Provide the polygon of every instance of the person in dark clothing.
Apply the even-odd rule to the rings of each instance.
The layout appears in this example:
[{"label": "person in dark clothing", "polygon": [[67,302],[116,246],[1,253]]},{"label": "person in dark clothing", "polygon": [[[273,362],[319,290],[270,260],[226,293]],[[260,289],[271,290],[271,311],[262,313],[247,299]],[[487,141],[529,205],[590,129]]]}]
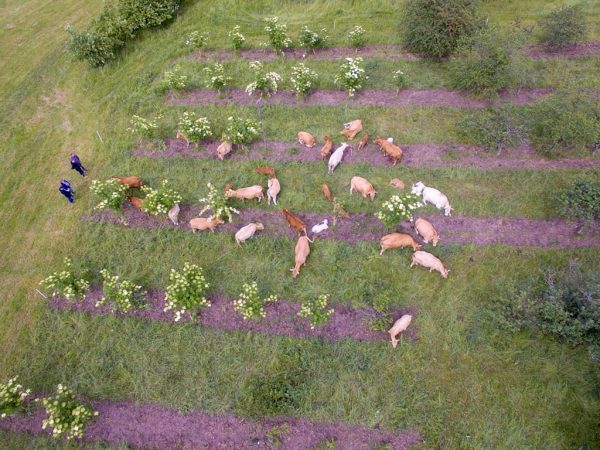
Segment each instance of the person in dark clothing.
[{"label": "person in dark clothing", "polygon": [[75,154],[71,154],[70,158],[71,168],[79,173],[83,176],[85,177],[85,171],[88,171],[87,170],[82,164],[79,157]]},{"label": "person in dark clothing", "polygon": [[69,181],[63,179],[60,184],[59,191],[61,194],[65,196],[70,203],[74,203],[74,195],[75,193],[70,184]]}]

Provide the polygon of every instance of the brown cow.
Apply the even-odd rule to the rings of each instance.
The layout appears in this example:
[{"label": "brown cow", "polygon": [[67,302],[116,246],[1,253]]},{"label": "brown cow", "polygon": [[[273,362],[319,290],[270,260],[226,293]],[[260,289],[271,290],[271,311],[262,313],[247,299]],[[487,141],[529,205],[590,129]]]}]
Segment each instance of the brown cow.
[{"label": "brown cow", "polygon": [[370,137],[368,133],[366,132],[365,131],[364,135],[359,142],[358,147],[358,151],[363,150],[361,149],[365,148],[368,143],[369,137]]},{"label": "brown cow", "polygon": [[141,210],[141,209],[143,205],[143,201],[141,198],[133,196],[129,196],[128,198],[132,205],[137,208]]},{"label": "brown cow", "polygon": [[323,160],[329,157],[332,151],[333,147],[333,142],[329,136],[324,136],[323,139],[325,143],[324,144],[320,151],[320,154]]},{"label": "brown cow", "polygon": [[358,133],[362,130],[362,120],[357,119],[343,125],[344,129],[339,133],[344,135],[348,140],[353,140]]},{"label": "brown cow", "polygon": [[381,247],[380,255],[382,255],[385,250],[397,248],[412,247],[413,251],[418,251],[421,247],[410,235],[401,233],[394,232],[390,234],[383,236],[380,241],[380,249]]},{"label": "brown cow", "polygon": [[402,152],[401,148],[390,142],[384,139],[379,136],[378,135],[373,142],[378,145],[379,145],[384,154],[391,158],[393,161],[393,165],[395,165],[402,160]]},{"label": "brown cow", "polygon": [[182,131],[178,130],[176,135],[176,139],[178,140],[182,140],[186,142],[186,146],[189,147],[190,145],[190,141],[187,135]]},{"label": "brown cow", "polygon": [[432,242],[433,246],[436,246],[440,239],[439,235],[433,226],[430,222],[422,218],[416,218],[414,225],[415,229],[419,235],[423,237],[423,240],[425,244]]},{"label": "brown cow", "polygon": [[305,235],[307,234],[306,227],[305,223],[297,217],[290,213],[287,209],[283,209],[282,212],[289,224],[289,226],[293,228],[300,234],[303,232]]},{"label": "brown cow", "polygon": [[264,197],[263,191],[263,187],[259,185],[255,185],[253,186],[244,188],[240,188],[236,190],[230,189],[225,192],[225,198],[234,198],[242,200],[250,200],[256,198],[260,202]]},{"label": "brown cow", "polygon": [[314,136],[307,132],[302,131],[298,133],[298,140],[300,144],[310,148],[314,147],[316,145],[316,141],[314,137]]},{"label": "brown cow", "polygon": [[361,177],[356,176],[351,179],[350,186],[350,194],[352,195],[354,189],[365,198],[369,196],[373,201],[377,192],[369,181]]},{"label": "brown cow", "polygon": [[322,191],[324,195],[329,202],[333,204],[333,198],[330,190],[328,185],[325,182],[322,186]]},{"label": "brown cow", "polygon": [[139,177],[135,176],[131,176],[123,177],[113,176],[110,178],[114,179],[118,179],[121,185],[126,185],[130,187],[131,188],[139,188],[144,185],[144,184],[143,180]]},{"label": "brown cow", "polygon": [[268,176],[273,177],[275,177],[275,170],[273,167],[267,166],[262,166],[264,167],[259,167],[255,168],[255,172],[259,174]]},{"label": "brown cow", "polygon": [[313,242],[305,235],[304,236],[300,236],[295,247],[295,264],[294,268],[290,269],[294,279],[299,275],[301,266],[305,265],[307,257],[310,253],[310,249],[309,242]]},{"label": "brown cow", "polygon": [[194,234],[197,231],[203,231],[208,229],[213,232],[214,232],[217,225],[223,223],[223,219],[219,217],[210,217],[208,218],[194,218],[189,221],[190,228],[191,228]]},{"label": "brown cow", "polygon": [[399,179],[398,178],[394,178],[390,180],[390,185],[398,189],[403,189],[405,188],[405,184]]}]

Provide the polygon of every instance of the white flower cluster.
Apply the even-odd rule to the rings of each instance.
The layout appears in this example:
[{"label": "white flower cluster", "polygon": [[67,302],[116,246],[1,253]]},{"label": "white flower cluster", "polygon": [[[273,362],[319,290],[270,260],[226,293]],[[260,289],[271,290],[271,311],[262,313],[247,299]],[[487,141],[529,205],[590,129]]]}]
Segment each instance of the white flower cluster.
[{"label": "white flower cluster", "polygon": [[264,29],[267,33],[269,38],[269,42],[272,48],[281,53],[283,49],[290,47],[292,43],[291,39],[287,35],[287,25],[280,23],[278,17],[273,17],[265,19],[266,24]]},{"label": "white flower cluster", "polygon": [[235,310],[241,314],[244,320],[251,319],[258,319],[266,317],[266,312],[264,309],[264,305],[269,302],[273,302],[277,301],[277,297],[273,295],[263,299],[260,298],[258,287],[256,282],[244,283],[242,293],[240,293],[238,299],[233,302]]},{"label": "white flower cluster", "polygon": [[209,286],[205,278],[201,267],[186,262],[182,272],[180,273],[173,269],[171,271],[165,297],[165,312],[172,310],[174,314],[174,319],[177,323],[187,311],[193,314],[199,309],[211,306],[210,301],[206,299],[205,294]]},{"label": "white flower cluster", "polygon": [[0,384],[0,418],[4,418],[22,406],[26,397],[30,395],[31,391],[30,389],[25,390],[22,385],[17,383],[18,375],[8,380],[7,384]]},{"label": "white flower cluster", "polygon": [[207,140],[213,136],[211,125],[208,119],[205,117],[196,118],[195,112],[184,112],[182,116],[179,118],[178,129],[184,133],[190,141],[196,143]]},{"label": "white flower cluster", "polygon": [[385,225],[390,227],[398,225],[402,221],[406,220],[413,221],[413,211],[422,206],[421,197],[411,193],[409,193],[402,196],[398,195],[393,196],[382,204],[381,210],[376,215]]},{"label": "white flower cluster", "polygon": [[361,66],[364,60],[360,57],[355,58],[346,58],[345,62],[340,67],[338,73],[335,78],[335,82],[343,86],[348,92],[350,97],[354,96],[355,92],[363,87],[363,83],[368,79],[364,68]]},{"label": "white flower cluster", "polygon": [[258,61],[252,61],[249,66],[251,70],[255,73],[255,79],[252,83],[248,84],[245,90],[248,95],[253,95],[256,91],[262,96],[264,95],[269,96],[276,93],[278,89],[278,83],[281,82],[282,78],[277,72],[269,72],[265,73],[263,70],[263,65]]},{"label": "white flower cluster", "polygon": [[169,186],[168,180],[163,180],[159,188],[155,189],[149,186],[142,186],[141,189],[146,195],[143,202],[142,210],[152,215],[167,214],[173,205],[177,203],[181,203],[182,199],[181,195]]},{"label": "white flower cluster", "polygon": [[126,129],[133,134],[135,134],[149,138],[152,138],[158,128],[158,121],[162,118],[162,114],[158,114],[153,120],[144,118],[137,115],[133,115],[130,121],[130,126]]},{"label": "white flower cluster", "polygon": [[315,84],[318,80],[318,74],[314,71],[307,67],[303,62],[292,68],[292,72],[291,81],[293,86],[293,90],[295,91],[297,96],[304,97],[308,95],[313,88]]},{"label": "white flower cluster", "polygon": [[163,86],[167,89],[185,89],[187,83],[188,77],[182,74],[180,66],[175,66],[173,70],[164,72],[162,82]]},{"label": "white flower cluster", "polygon": [[356,47],[362,47],[366,41],[365,36],[366,32],[364,28],[356,24],[347,34],[347,38],[351,46]]},{"label": "white flower cluster", "polygon": [[402,70],[396,70],[398,71],[394,72],[393,77],[394,83],[398,89],[402,89],[402,88],[406,87],[407,82],[405,74]]},{"label": "white flower cluster", "polygon": [[122,185],[118,179],[103,180],[105,181],[97,180],[93,180],[90,187],[91,192],[98,197],[99,201],[93,209],[97,210],[108,208],[119,210],[127,197],[129,189],[128,185]]},{"label": "white flower cluster", "polygon": [[208,67],[204,69],[207,75],[206,87],[211,88],[221,92],[226,85],[231,81],[231,78],[225,76],[224,66],[220,63],[215,63],[212,68]]},{"label": "white flower cluster", "polygon": [[185,39],[184,44],[192,49],[199,49],[205,46],[208,40],[208,33],[201,33],[198,31],[193,31],[187,35]]},{"label": "white flower cluster", "polygon": [[85,298],[85,292],[89,289],[90,285],[88,281],[84,279],[78,279],[76,278],[72,268],[72,261],[68,258],[64,259],[65,270],[54,273],[40,282],[40,285],[52,290],[52,296],[59,296],[67,298],[69,300],[73,300],[79,297]]},{"label": "white flower cluster", "polygon": [[259,129],[259,125],[255,120],[249,119],[244,119],[237,117],[230,116],[228,119],[228,124],[223,137],[228,141],[234,144],[241,145],[249,144],[258,138],[260,134]]},{"label": "white flower cluster", "polygon": [[240,31],[240,26],[236,24],[231,31],[229,31],[228,35],[231,41],[232,46],[234,50],[239,50],[243,45],[246,40],[244,36]]},{"label": "white flower cluster", "polygon": [[103,288],[104,296],[94,305],[98,307],[108,302],[115,309],[127,313],[135,306],[135,304],[142,300],[146,293],[142,288],[142,286],[136,285],[131,280],[120,280],[120,276],[116,275],[112,276],[106,269],[100,271],[103,278]]},{"label": "white flower cluster", "polygon": [[298,316],[310,319],[310,328],[313,329],[318,326],[324,325],[333,313],[335,309],[327,309],[328,299],[328,295],[322,294],[315,299],[313,298],[302,302],[301,309],[298,313]]},{"label": "white flower cluster", "polygon": [[206,197],[199,199],[200,203],[204,204],[204,208],[200,211],[199,216],[202,216],[203,213],[209,210],[213,210],[213,217],[220,217],[227,220],[228,222],[232,222],[233,218],[233,214],[239,214],[238,210],[228,205],[229,199],[226,198],[223,193],[215,188],[211,182],[207,183],[208,193]]},{"label": "white flower cluster", "polygon": [[326,29],[321,29],[320,34],[312,31],[305,25],[302,30],[300,39],[302,47],[312,49],[324,47],[328,38]]},{"label": "white flower cluster", "polygon": [[93,417],[98,415],[98,412],[94,412],[91,407],[81,404],[77,399],[74,393],[63,385],[58,384],[56,396],[42,399],[42,403],[49,417],[43,420],[41,429],[52,428],[52,436],[56,438],[64,436],[68,439],[82,438],[85,427]]}]

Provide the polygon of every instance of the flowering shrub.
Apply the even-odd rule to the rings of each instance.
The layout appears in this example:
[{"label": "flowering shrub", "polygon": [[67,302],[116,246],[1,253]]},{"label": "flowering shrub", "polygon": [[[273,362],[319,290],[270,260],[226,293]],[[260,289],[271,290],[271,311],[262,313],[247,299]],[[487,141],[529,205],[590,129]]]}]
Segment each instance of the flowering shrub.
[{"label": "flowering shrub", "polygon": [[90,187],[91,192],[98,197],[100,201],[93,209],[97,210],[108,208],[118,211],[126,199],[128,194],[129,187],[126,185],[122,185],[118,179],[110,179],[105,181],[97,180],[93,180]]},{"label": "flowering shrub", "polygon": [[318,80],[318,76],[316,72],[305,66],[303,62],[292,68],[292,73],[291,80],[293,87],[294,91],[298,97],[306,97],[310,92],[315,84]]},{"label": "flowering shrub", "polygon": [[403,195],[394,195],[387,201],[382,204],[382,209],[375,215],[388,227],[393,227],[405,220],[413,221],[413,211],[418,208],[424,206],[421,202],[421,197],[415,194],[408,193]]},{"label": "flowering shrub", "polygon": [[156,115],[154,119],[147,119],[137,115],[133,115],[130,121],[130,127],[127,128],[127,131],[142,137],[150,138],[154,138],[156,131],[158,128],[158,122],[162,117],[161,113],[160,115]]},{"label": "flowering shrub", "polygon": [[164,309],[165,312],[172,310],[174,314],[174,321],[179,321],[185,312],[191,312],[193,317],[199,309],[211,306],[210,301],[206,299],[205,294],[209,286],[205,278],[201,267],[186,262],[181,273],[171,269],[168,287],[167,285],[165,300],[166,305]]},{"label": "flowering shrub", "polygon": [[8,380],[7,384],[0,384],[0,418],[5,418],[6,416],[11,414],[22,406],[26,397],[30,395],[31,391],[30,389],[25,390],[21,384],[17,384],[18,377],[16,376]]},{"label": "flowering shrub", "polygon": [[241,145],[249,144],[259,137],[259,125],[255,120],[249,119],[244,119],[237,117],[230,116],[228,119],[228,125],[224,133],[225,140],[226,140],[234,144]]},{"label": "flowering shrub", "polygon": [[272,48],[278,53],[282,53],[284,48],[289,48],[292,43],[291,39],[287,35],[287,25],[279,23],[279,17],[274,17],[265,19],[266,24],[264,30],[268,33],[269,42]]},{"label": "flowering shrub", "polygon": [[91,407],[80,403],[73,392],[59,383],[57,390],[56,396],[42,399],[42,403],[49,418],[43,420],[42,425],[43,430],[50,426],[52,429],[52,436],[56,438],[64,436],[69,440],[83,437],[83,433],[86,426],[94,416],[99,415]]},{"label": "flowering shrub", "polygon": [[309,30],[307,26],[304,26],[301,32],[300,41],[302,47],[309,49],[313,49],[320,48],[324,47],[326,42],[328,38],[326,29],[322,29],[320,32],[321,34]]},{"label": "flowering shrub", "polygon": [[223,193],[216,189],[211,183],[207,183],[208,193],[206,197],[200,199],[199,202],[205,205],[198,215],[201,216],[205,212],[209,210],[213,210],[213,216],[219,217],[232,223],[233,214],[239,214],[238,210],[228,205],[229,199],[226,198]]},{"label": "flowering shrub", "polygon": [[261,299],[258,290],[256,281],[249,284],[244,282],[243,290],[238,299],[234,301],[234,307],[242,316],[244,320],[251,319],[258,319],[263,318],[267,315],[264,309],[264,305],[269,302],[273,302],[277,301],[277,297],[273,295],[265,298]]},{"label": "flowering shrub", "polygon": [[366,32],[364,28],[356,24],[347,34],[347,39],[352,47],[358,48],[364,46],[366,42],[366,38],[365,36]]},{"label": "flowering shrub", "polygon": [[363,83],[368,79],[365,70],[361,65],[364,60],[360,57],[355,58],[346,58],[346,60],[341,66],[335,78],[335,82],[341,85],[345,89],[347,90],[350,97],[354,96],[355,92],[363,87]]},{"label": "flowering shrub", "polygon": [[246,40],[244,36],[240,31],[240,27],[241,26],[237,25],[230,31],[229,31],[228,35],[231,41],[232,48],[237,51],[238,50],[242,47],[245,41]]},{"label": "flowering shrub", "polygon": [[182,131],[186,135],[190,142],[196,143],[207,140],[213,136],[213,134],[210,123],[206,117],[195,118],[195,112],[184,112],[182,116],[179,119],[178,126],[178,130]]},{"label": "flowering shrub", "polygon": [[204,69],[207,75],[206,87],[216,89],[220,93],[224,88],[231,80],[231,78],[225,76],[224,70],[224,66],[220,63],[215,63],[212,68],[208,67]]},{"label": "flowering shrub", "polygon": [[258,61],[250,62],[250,69],[255,73],[255,80],[246,87],[245,91],[250,95],[253,95],[257,91],[261,97],[264,95],[269,96],[276,93],[278,88],[278,84],[282,79],[278,73],[274,72],[263,72],[263,65]]},{"label": "flowering shrub", "polygon": [[142,288],[142,286],[136,285],[131,280],[120,280],[118,275],[113,276],[105,269],[100,271],[103,278],[103,290],[104,296],[94,305],[98,307],[108,302],[115,309],[127,313],[135,306],[143,302],[146,293]]},{"label": "flowering shrub", "polygon": [[200,49],[205,46],[208,40],[208,33],[201,33],[198,31],[193,31],[187,35],[185,39],[184,44],[192,50],[196,49]]},{"label": "flowering shrub", "polygon": [[176,66],[170,71],[165,71],[163,75],[162,83],[163,89],[175,89],[177,90],[186,88],[188,77],[182,74],[180,66]]},{"label": "flowering shrub", "polygon": [[334,311],[333,309],[327,309],[328,295],[322,294],[315,298],[303,301],[301,305],[301,310],[298,312],[298,316],[309,319],[310,323],[310,328],[313,329],[318,326],[324,325]]},{"label": "flowering shrub", "polygon": [[143,201],[142,210],[152,215],[167,214],[173,205],[182,201],[182,197],[173,189],[169,187],[168,180],[163,180],[160,187],[158,189],[154,189],[148,186],[142,186],[142,191],[147,194]]},{"label": "flowering shrub", "polygon": [[64,263],[65,269],[62,271],[54,273],[40,282],[40,285],[52,290],[52,296],[60,296],[72,300],[78,298],[78,297],[85,298],[85,293],[89,288],[89,282],[83,278],[77,279],[72,267],[72,262],[69,258],[65,258]]},{"label": "flowering shrub", "polygon": [[396,87],[398,92],[407,86],[407,80],[405,75],[403,71],[401,70],[397,70],[393,75],[393,80],[394,84]]}]

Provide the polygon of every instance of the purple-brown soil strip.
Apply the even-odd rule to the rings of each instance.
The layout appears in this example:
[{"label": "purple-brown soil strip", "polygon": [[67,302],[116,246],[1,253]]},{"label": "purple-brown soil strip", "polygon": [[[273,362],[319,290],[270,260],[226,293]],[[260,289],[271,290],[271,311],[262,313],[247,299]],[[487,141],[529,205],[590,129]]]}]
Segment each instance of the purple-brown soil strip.
[{"label": "purple-brown soil strip", "polygon": [[[101,442],[116,445],[126,444],[132,448],[165,450],[178,449],[217,449],[221,450],[266,448],[271,449],[312,449],[328,440],[335,440],[336,448],[354,450],[373,449],[385,444],[396,450],[407,450],[422,440],[420,434],[413,430],[395,432],[346,423],[320,422],[294,417],[280,417],[256,421],[226,413],[215,414],[199,411],[183,413],[175,409],[151,403],[138,404],[127,401],[91,401],[80,399],[100,414],[85,427],[83,441],[88,443]],[[42,430],[42,421],[46,416],[43,408],[38,407],[29,415],[10,416],[0,420],[0,429],[35,435],[50,434],[50,430]],[[280,441],[280,446],[274,441],[273,436]],[[267,434],[272,430],[272,437]]]},{"label": "purple-brown soil strip", "polygon": [[[417,214],[416,217],[423,217],[430,221],[441,236],[441,245],[450,244],[485,246],[490,245],[502,245],[518,247],[582,248],[600,248],[600,224],[587,226],[581,234],[576,233],[577,226],[560,219],[544,220],[515,217],[476,218],[457,215],[445,217],[441,211],[439,214]],[[341,241],[349,243],[355,243],[363,241],[378,242],[382,236],[391,232],[384,227],[383,223],[372,214],[359,213],[353,214],[348,219],[338,219],[336,227],[332,227],[333,220],[330,213],[302,213],[291,211],[306,223],[311,239]],[[216,232],[231,234],[233,244],[233,236],[242,226],[252,222],[262,222],[265,230],[258,231],[254,238],[258,238],[262,235],[294,239],[298,236],[288,225],[278,206],[272,206],[271,210],[250,208],[241,210],[239,215],[235,215],[233,222],[220,225],[216,228]],[[182,205],[179,217],[179,226],[174,226],[165,216],[151,216],[127,205],[122,210],[129,227],[144,228],[178,228],[191,233],[188,223],[191,218],[198,217],[202,205]],[[85,220],[99,221],[122,225],[117,215],[111,211],[102,211],[83,218]],[[319,223],[324,219],[328,219],[330,228],[316,235],[309,232],[313,225]],[[412,235],[421,242],[407,221],[400,226],[398,230]],[[436,253],[429,243],[424,249]]]},{"label": "purple-brown soil strip", "polygon": [[[244,320],[233,307],[233,300],[217,294],[207,296],[212,306],[203,309],[196,323],[207,327],[230,331],[250,331],[263,334],[285,336],[297,338],[321,338],[332,341],[348,338],[360,341],[380,341],[389,340],[389,335],[385,332],[371,330],[368,323],[378,315],[372,308],[353,308],[349,306],[332,304],[334,311],[325,325],[311,329],[308,319],[296,316],[300,309],[299,303],[282,300],[265,305],[266,318],[258,320]],[[49,305],[54,309],[78,311],[93,314],[113,314],[110,306],[95,307],[96,302],[103,297],[102,289],[94,288],[87,293],[84,300],[75,302],[60,298],[50,298]],[[119,312],[115,314],[153,320],[169,322],[174,321],[172,312],[164,312],[165,301],[163,292],[148,291],[148,300],[144,308],[132,310],[128,313]],[[395,309],[391,314],[394,321],[406,314],[410,314],[414,317],[416,313],[414,308]],[[417,339],[418,328],[413,324],[402,334],[404,338],[412,340]],[[181,321],[192,322],[191,316],[187,313]]]},{"label": "purple-brown soil strip", "polygon": [[[263,99],[264,105],[279,105],[300,106],[323,105],[338,105],[342,104],[350,106],[370,105],[379,106],[392,106],[397,107],[406,105],[451,107],[456,108],[482,108],[495,103],[486,100],[472,98],[458,91],[443,89],[405,89],[397,93],[393,90],[375,89],[365,89],[356,93],[354,97],[348,97],[347,92],[340,90],[317,90],[305,99],[297,98],[293,91],[279,91],[271,97]],[[213,89],[194,89],[180,92],[169,91],[166,98],[167,103],[171,105],[225,105],[229,104],[240,105],[256,105],[257,97],[248,95],[243,89],[229,89],[222,97]],[[499,99],[518,105],[530,104],[553,92],[551,88],[504,90],[499,93]]]},{"label": "purple-brown soil strip", "polygon": [[[289,60],[339,60],[349,57],[360,56],[364,58],[372,58],[415,61],[423,58],[413,53],[402,51],[401,47],[393,45],[376,45],[374,46],[367,46],[357,49],[346,47],[336,47],[317,49],[313,52],[300,48],[287,49],[284,53],[283,58]],[[282,58],[272,50],[254,48],[235,52],[228,50],[198,50],[184,58],[191,61],[206,62],[230,61],[238,59],[250,61],[268,61]],[[600,41],[584,41],[572,44],[560,50],[550,51],[542,46],[533,45],[525,48],[525,54],[534,59],[558,57],[583,57],[600,55]]]},{"label": "purple-brown soil strip", "polygon": [[[500,156],[484,147],[464,145],[409,145],[399,144],[403,151],[401,166],[434,168],[457,167],[470,167],[483,170],[504,169],[582,169],[600,167],[600,157],[548,159],[538,156],[532,146],[525,146],[504,150]],[[272,142],[256,143],[249,146],[244,150],[236,149],[226,157],[234,161],[257,160],[264,160],[280,162],[322,162],[325,172],[327,160],[323,161],[320,156],[320,144],[312,148],[308,148],[296,143]],[[185,158],[218,160],[216,152],[219,142],[211,142],[188,146],[181,140],[168,138],[164,141],[166,146],[165,150],[149,150],[142,147],[133,150],[133,156],[159,159],[164,158]],[[345,164],[354,164],[365,163],[377,166],[391,166],[393,162],[382,153],[377,145],[370,143],[362,151],[345,152],[343,160]]]}]

